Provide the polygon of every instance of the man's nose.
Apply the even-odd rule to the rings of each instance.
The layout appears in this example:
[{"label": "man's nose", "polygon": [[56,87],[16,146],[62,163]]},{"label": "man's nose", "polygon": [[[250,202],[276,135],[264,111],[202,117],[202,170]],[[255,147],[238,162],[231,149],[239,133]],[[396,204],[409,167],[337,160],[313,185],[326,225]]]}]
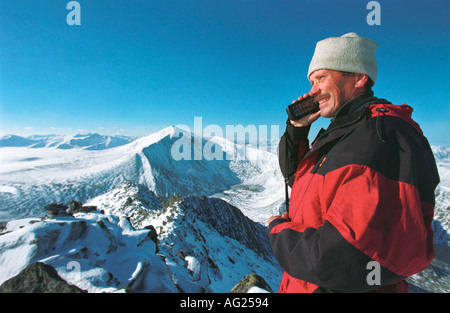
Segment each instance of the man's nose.
[{"label": "man's nose", "polygon": [[316,96],[320,94],[320,90],[315,84],[313,85],[312,86],[312,87],[309,93],[308,94],[312,97]]}]

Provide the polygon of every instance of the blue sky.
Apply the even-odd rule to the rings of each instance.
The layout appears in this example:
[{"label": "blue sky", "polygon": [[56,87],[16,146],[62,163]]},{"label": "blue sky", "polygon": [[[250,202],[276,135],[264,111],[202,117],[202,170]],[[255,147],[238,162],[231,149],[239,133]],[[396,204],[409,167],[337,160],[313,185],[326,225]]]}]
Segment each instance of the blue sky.
[{"label": "blue sky", "polygon": [[[66,21],[68,0],[23,0],[19,1],[2,1],[0,5],[0,59],[1,65],[0,132],[20,135],[81,132],[86,131],[108,134],[120,133],[137,136],[146,135],[167,126],[183,124],[193,128],[194,117],[202,117],[203,127],[210,124],[224,125],[279,125],[282,133],[286,117],[285,108],[292,100],[311,89],[306,74],[317,41],[332,36],[339,36],[352,31],[374,40],[378,45],[378,80],[374,87],[375,95],[397,104],[406,103],[414,108],[413,117],[421,126],[432,145],[450,146],[449,105],[449,2],[445,0],[411,1],[381,0],[381,25],[367,25],[366,18],[370,11],[365,0],[322,1],[318,0],[119,0],[112,1],[79,0],[81,8],[81,25],[69,26]],[[319,127],[326,127],[328,120],[320,119],[313,130],[313,137]]]}]

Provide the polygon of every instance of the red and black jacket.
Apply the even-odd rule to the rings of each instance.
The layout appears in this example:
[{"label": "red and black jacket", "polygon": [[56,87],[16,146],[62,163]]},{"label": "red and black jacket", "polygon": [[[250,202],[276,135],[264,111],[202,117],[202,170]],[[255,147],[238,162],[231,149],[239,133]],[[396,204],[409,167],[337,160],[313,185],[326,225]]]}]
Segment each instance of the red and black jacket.
[{"label": "red and black jacket", "polygon": [[[289,210],[289,221],[279,218],[269,224],[269,237],[273,251],[284,272],[279,292],[359,292],[382,291],[404,292],[408,290],[405,278],[423,270],[430,264],[434,256],[432,223],[435,202],[434,192],[439,180],[436,164],[429,144],[419,127],[411,118],[412,108],[406,105],[393,105],[384,100],[373,97],[373,92],[368,92],[353,99],[341,108],[327,130],[321,130],[310,148],[307,138],[309,128],[296,128],[288,124],[287,129],[280,142],[279,151],[280,168],[284,176],[288,177],[292,188]],[[379,281],[375,285],[368,282],[371,261],[379,262]]]}]

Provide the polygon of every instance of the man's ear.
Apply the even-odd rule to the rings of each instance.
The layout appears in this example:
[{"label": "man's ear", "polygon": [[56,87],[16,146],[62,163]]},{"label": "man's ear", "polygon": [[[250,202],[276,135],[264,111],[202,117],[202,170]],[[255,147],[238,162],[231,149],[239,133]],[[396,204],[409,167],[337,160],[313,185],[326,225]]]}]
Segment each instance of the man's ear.
[{"label": "man's ear", "polygon": [[369,78],[368,79],[368,75],[364,74],[358,74],[360,73],[356,74],[356,82],[355,87],[358,88],[364,88]]}]

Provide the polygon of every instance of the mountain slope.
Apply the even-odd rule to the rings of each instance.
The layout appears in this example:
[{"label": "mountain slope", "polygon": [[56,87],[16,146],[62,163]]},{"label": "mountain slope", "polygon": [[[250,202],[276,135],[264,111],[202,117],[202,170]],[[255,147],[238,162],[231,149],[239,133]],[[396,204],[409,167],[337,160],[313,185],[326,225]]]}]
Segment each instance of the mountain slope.
[{"label": "mountain slope", "polygon": [[450,293],[450,281],[448,277],[450,277],[450,223],[450,148],[446,148],[439,146],[432,147],[438,169],[441,181],[436,190],[436,202],[434,218],[432,224],[433,225],[435,249],[435,257],[431,265],[424,271],[413,276],[408,279],[412,292],[417,292]]},{"label": "mountain slope", "polygon": [[[228,200],[235,205],[241,204],[247,215],[264,223],[271,210],[275,210],[283,201],[283,183],[278,168],[276,157],[273,153],[236,145],[223,140],[214,142],[216,152],[232,156],[228,158],[207,160],[174,159],[172,148],[183,138],[188,140],[187,148],[191,149],[192,153],[199,148],[203,150],[214,141],[206,138],[197,138],[174,127],[169,127],[157,133],[141,138],[123,146],[99,151],[90,151],[77,149],[67,150],[47,148],[7,147],[1,148],[0,161],[0,220],[22,217],[42,216],[42,207],[51,202],[67,202],[73,199],[86,201],[111,190],[120,183],[127,180],[142,185],[155,192],[159,196],[166,198],[175,193],[181,196],[194,195],[210,195],[229,190],[232,195],[222,194],[217,196]],[[242,190],[244,196],[239,199],[233,196],[238,195],[231,187],[236,185],[238,190]],[[250,151],[258,156],[252,160],[245,158],[245,151]],[[200,148],[195,143],[196,141],[201,143]],[[245,194],[246,189],[252,191]]]},{"label": "mountain slope", "polygon": [[450,170],[450,148],[446,148],[437,146],[431,148],[435,156],[440,178],[440,183],[437,188],[435,194],[436,203],[434,220],[433,221],[433,226],[435,234],[435,243],[446,246],[450,246]]},{"label": "mountain slope", "polygon": [[[98,211],[54,218],[14,220],[3,224],[0,228],[0,284],[18,273],[30,263],[41,262],[54,266],[62,278],[82,289],[92,292],[114,292],[119,291],[148,292],[229,292],[241,278],[252,272],[256,272],[267,280],[272,289],[276,289],[282,272],[271,254],[265,227],[248,219],[238,209],[219,199],[193,196],[176,201],[169,206],[161,206],[154,194],[135,184],[126,181],[111,192],[95,199],[99,209],[104,210],[105,215]],[[158,234],[157,245],[153,240],[152,231],[155,227]]]}]

